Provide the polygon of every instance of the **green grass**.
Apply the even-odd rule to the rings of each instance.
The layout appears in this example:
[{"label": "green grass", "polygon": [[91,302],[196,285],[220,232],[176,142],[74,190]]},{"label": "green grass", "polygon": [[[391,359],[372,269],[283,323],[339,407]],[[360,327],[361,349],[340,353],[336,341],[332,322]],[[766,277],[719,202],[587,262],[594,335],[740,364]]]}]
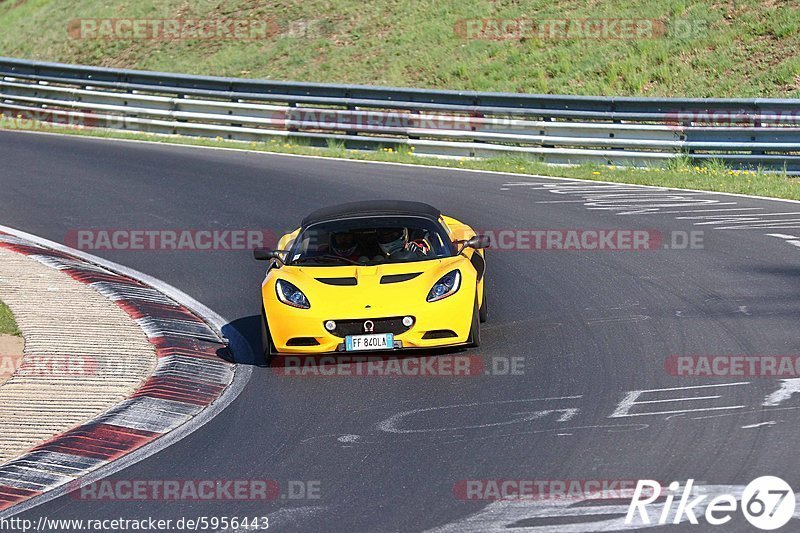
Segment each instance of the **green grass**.
[{"label": "green grass", "polygon": [[[587,164],[576,166],[555,166],[517,156],[506,156],[484,159],[444,159],[414,155],[412,150],[397,150],[390,148],[368,152],[349,150],[334,141],[324,148],[312,147],[291,139],[260,142],[246,142],[207,138],[158,135],[110,130],[75,129],[48,125],[43,125],[41,130],[61,132],[72,135],[133,140],[185,145],[225,148],[291,154],[308,155],[355,160],[389,162],[455,168],[574,178],[603,181],[725,192],[787,199],[800,200],[800,178],[792,177],[782,173],[767,173],[757,169],[744,171],[727,169],[721,162],[711,161],[702,166],[693,166],[688,158],[677,158],[664,168],[624,168]],[[0,117],[0,129],[6,123]]]},{"label": "green grass", "polygon": [[5,334],[17,336],[22,335],[18,328],[14,319],[13,315],[7,305],[0,301],[0,334]]},{"label": "green grass", "polygon": [[[596,95],[630,95],[716,97],[800,96],[800,6],[797,2],[753,0],[606,0],[602,2],[532,0],[524,2],[505,0],[470,2],[459,0],[295,0],[265,3],[248,0],[119,0],[0,0],[0,55],[85,64],[214,75],[324,82],[339,82],[469,90]],[[266,39],[246,41],[74,39],[67,31],[69,20],[84,18],[186,18],[272,19],[279,33]],[[658,19],[669,29],[664,36],[646,39],[550,39],[484,40],[466,39],[455,30],[459,20],[480,18],[575,19]],[[681,30],[688,26],[694,30],[689,34]]]}]

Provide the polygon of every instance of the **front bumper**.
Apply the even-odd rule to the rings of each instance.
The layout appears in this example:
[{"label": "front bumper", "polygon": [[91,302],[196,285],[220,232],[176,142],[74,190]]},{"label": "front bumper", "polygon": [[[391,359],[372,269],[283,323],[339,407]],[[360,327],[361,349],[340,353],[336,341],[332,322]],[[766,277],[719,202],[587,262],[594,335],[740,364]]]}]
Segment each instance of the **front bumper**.
[{"label": "front bumper", "polygon": [[[383,352],[421,348],[432,348],[463,345],[468,341],[474,308],[474,294],[462,287],[460,291],[449,298],[431,303],[425,302],[413,309],[381,309],[381,315],[363,313],[359,316],[324,316],[312,309],[296,309],[276,301],[267,301],[265,307],[268,326],[275,348],[279,353],[292,354],[344,353],[344,336],[331,333],[325,329],[324,324],[327,320],[342,321],[370,321],[377,322],[403,316],[414,316],[414,324],[404,332],[394,334],[395,346],[393,350],[383,350]],[[385,333],[376,326],[374,333]],[[356,334],[366,334],[362,331]]]}]

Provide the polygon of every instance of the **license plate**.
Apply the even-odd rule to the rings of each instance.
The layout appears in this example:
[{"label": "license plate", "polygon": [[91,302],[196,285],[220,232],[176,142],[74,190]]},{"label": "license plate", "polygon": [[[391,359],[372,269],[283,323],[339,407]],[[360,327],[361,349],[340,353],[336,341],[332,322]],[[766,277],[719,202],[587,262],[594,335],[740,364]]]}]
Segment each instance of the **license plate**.
[{"label": "license plate", "polygon": [[393,349],[393,333],[387,333],[385,334],[376,334],[356,335],[346,336],[345,341],[345,347],[346,351],[373,350]]}]

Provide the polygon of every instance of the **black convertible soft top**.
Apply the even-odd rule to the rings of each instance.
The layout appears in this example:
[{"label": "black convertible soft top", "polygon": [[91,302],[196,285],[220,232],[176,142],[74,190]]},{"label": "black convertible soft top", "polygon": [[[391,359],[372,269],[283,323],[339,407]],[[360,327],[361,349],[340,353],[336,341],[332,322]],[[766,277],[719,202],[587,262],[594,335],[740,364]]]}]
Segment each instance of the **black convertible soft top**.
[{"label": "black convertible soft top", "polygon": [[346,203],[323,208],[313,212],[304,218],[301,224],[303,228],[317,223],[363,216],[391,216],[395,215],[418,216],[438,220],[441,214],[439,210],[425,203],[412,201],[392,200],[374,200],[372,201],[362,201]]}]

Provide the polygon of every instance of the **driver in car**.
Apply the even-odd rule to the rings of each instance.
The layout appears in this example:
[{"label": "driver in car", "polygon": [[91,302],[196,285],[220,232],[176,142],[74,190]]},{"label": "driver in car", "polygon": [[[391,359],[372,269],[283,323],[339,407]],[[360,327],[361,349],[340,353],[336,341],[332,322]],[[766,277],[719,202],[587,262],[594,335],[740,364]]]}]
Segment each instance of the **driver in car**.
[{"label": "driver in car", "polygon": [[386,228],[378,230],[377,236],[378,244],[382,253],[381,259],[389,261],[414,260],[426,257],[430,251],[430,245],[423,239],[409,240],[409,235],[408,228],[405,227],[401,228]]},{"label": "driver in car", "polygon": [[353,261],[358,261],[359,257],[356,251],[358,244],[352,232],[338,232],[336,233],[332,233],[330,239],[330,248],[335,255]]}]

